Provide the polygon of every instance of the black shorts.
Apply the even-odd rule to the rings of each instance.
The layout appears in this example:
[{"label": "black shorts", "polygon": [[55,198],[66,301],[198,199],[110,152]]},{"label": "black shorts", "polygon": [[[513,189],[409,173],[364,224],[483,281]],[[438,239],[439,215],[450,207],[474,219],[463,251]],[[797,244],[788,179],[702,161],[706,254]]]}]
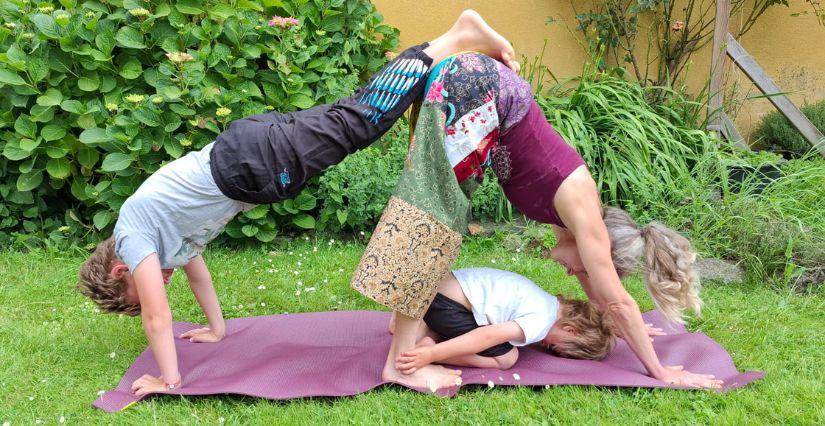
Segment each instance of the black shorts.
[{"label": "black shorts", "polygon": [[[480,327],[476,322],[471,311],[459,303],[447,297],[438,292],[423,318],[424,321],[430,329],[438,335],[441,340],[449,340],[470,332]],[[477,354],[486,357],[495,357],[503,355],[511,351],[514,347],[509,343],[505,342],[489,348]]]},{"label": "black shorts", "polygon": [[330,104],[316,106],[305,110],[286,113],[270,112],[233,121],[227,129],[218,136],[210,155],[212,176],[222,193],[230,198],[252,204],[266,204],[292,198],[302,190],[308,180],[330,166],[339,163],[348,155],[373,143],[389,130],[415,100],[422,96],[432,61],[423,51],[427,43],[405,50],[352,95]]}]

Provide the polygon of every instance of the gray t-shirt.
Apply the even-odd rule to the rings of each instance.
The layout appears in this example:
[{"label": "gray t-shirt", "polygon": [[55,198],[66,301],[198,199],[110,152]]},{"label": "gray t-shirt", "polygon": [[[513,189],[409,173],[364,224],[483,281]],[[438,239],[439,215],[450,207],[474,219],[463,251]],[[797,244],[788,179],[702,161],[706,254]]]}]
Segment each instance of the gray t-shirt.
[{"label": "gray t-shirt", "polygon": [[223,195],[215,183],[210,170],[210,154],[213,144],[209,144],[201,150],[190,153],[162,167],[143,182],[136,192],[128,198],[121,208],[114,232],[116,242],[115,249],[118,256],[132,271],[151,253],[157,253],[162,269],[169,269],[184,266],[201,253],[207,244],[221,233],[226,224],[239,212],[254,207],[252,205],[233,200]]}]

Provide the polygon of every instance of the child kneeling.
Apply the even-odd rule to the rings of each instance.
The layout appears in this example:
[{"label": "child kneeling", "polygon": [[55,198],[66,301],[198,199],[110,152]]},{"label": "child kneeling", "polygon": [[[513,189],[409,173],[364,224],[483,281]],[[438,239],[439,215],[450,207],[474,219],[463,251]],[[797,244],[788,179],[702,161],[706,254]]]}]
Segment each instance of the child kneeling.
[{"label": "child kneeling", "polygon": [[440,284],[436,296],[425,315],[416,348],[398,355],[395,366],[404,374],[411,374],[418,369],[432,363],[441,363],[459,366],[506,369],[512,367],[518,359],[518,347],[536,343],[559,356],[581,359],[601,359],[608,355],[614,345],[615,337],[609,319],[587,301],[569,299],[549,294],[527,278],[515,273],[491,268],[458,269],[447,276]]}]

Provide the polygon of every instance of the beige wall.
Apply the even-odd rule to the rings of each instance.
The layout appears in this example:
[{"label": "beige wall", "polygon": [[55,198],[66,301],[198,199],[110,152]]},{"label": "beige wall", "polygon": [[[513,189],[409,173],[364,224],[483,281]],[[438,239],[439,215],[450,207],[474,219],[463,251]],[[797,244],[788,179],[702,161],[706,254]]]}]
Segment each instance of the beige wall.
[{"label": "beige wall", "polygon": [[[512,42],[518,54],[532,58],[539,54],[547,40],[543,63],[559,78],[578,74],[587,57],[583,39],[577,31],[573,3],[579,11],[589,10],[592,0],[474,0],[373,0],[386,22],[400,29],[402,46],[407,46],[432,39],[447,29],[463,9],[472,8],[481,13],[489,23]],[[793,92],[791,99],[799,105],[825,99],[825,27],[819,26],[813,16],[791,17],[792,13],[808,10],[803,0],[790,0],[790,7],[775,7],[760,18],[754,28],[739,41],[784,91]],[[741,108],[730,109],[736,114],[736,122],[742,134],[750,134],[765,113],[773,110],[766,99],[742,101]],[[693,55],[688,82],[693,89],[702,87],[709,73],[710,47]],[[741,99],[761,94],[740,71],[729,72],[726,90]],[[731,30],[737,27],[739,17],[732,17]],[[552,26],[545,23],[550,15],[557,21]]]}]

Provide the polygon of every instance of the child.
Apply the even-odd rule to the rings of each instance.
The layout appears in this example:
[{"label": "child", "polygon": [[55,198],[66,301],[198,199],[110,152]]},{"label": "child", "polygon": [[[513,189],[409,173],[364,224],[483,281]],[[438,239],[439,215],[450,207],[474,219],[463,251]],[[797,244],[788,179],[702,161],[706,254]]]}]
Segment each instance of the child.
[{"label": "child", "polygon": [[208,326],[181,335],[193,342],[217,342],[225,336],[225,324],[209,272],[200,254],[204,248],[236,214],[259,204],[271,203],[290,198],[299,193],[309,179],[353,152],[369,145],[385,133],[414,101],[422,96],[430,65],[458,51],[478,50],[499,58],[515,69],[514,53],[507,40],[490,28],[476,12],[466,10],[449,31],[431,42],[405,50],[353,95],[333,103],[298,112],[261,114],[235,121],[212,143],[164,166],[146,180],[122,206],[112,237],[101,243],[81,268],[78,289],[97,303],[103,311],[142,315],[143,327],[161,374],[157,377],[146,375],[133,382],[132,389],[138,395],[171,390],[181,386],[172,328],[172,316],[164,288],[175,268],[183,267],[193,292],[207,319]]},{"label": "child", "polygon": [[551,296],[527,278],[512,272],[489,268],[458,269],[447,276],[440,284],[434,300],[425,314],[417,347],[398,356],[395,365],[402,373],[409,374],[424,366],[435,363],[485,368],[510,369],[518,359],[518,347],[536,343],[561,356],[580,359],[601,359],[608,355],[615,341],[612,327],[606,317],[587,301]]}]

